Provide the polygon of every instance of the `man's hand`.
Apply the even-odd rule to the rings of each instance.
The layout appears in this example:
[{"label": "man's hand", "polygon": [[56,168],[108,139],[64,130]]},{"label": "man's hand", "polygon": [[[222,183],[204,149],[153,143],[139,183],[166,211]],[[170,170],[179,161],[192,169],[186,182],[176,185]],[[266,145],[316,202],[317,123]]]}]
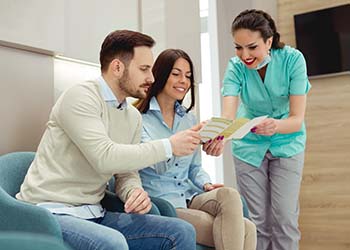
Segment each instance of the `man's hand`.
[{"label": "man's hand", "polygon": [[152,206],[152,204],[147,192],[140,188],[135,188],[135,189],[131,191],[131,194],[126,201],[124,207],[124,209],[126,213],[130,213],[145,214],[149,212]]},{"label": "man's hand", "polygon": [[203,190],[206,192],[213,190],[217,188],[224,187],[224,184],[218,184],[206,183],[205,185],[204,183]]},{"label": "man's hand", "polygon": [[181,131],[173,135],[169,138],[172,148],[173,154],[176,156],[183,156],[191,154],[195,151],[197,147],[200,142],[201,137],[200,139],[199,130],[203,127],[203,123],[200,123],[187,130]]}]

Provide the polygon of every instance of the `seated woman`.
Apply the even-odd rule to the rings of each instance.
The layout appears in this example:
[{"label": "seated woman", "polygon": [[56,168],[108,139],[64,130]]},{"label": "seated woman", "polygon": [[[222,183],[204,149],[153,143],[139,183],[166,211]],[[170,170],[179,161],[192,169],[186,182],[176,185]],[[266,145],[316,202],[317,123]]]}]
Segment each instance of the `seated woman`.
[{"label": "seated woman", "polygon": [[[214,247],[218,250],[224,249],[237,250],[256,250],[256,229],[254,224],[243,217],[240,195],[235,189],[226,187],[221,184],[211,184],[210,177],[201,167],[200,150],[198,149],[193,155],[182,157],[173,157],[167,161],[143,169],[140,173],[144,189],[152,196],[162,198],[172,203],[175,207],[179,217],[189,222],[195,227],[197,234],[197,242],[201,244]],[[162,52],[156,60],[152,70],[154,75],[155,81],[149,90],[147,98],[137,102],[136,106],[143,115],[143,130],[142,141],[166,138],[177,132],[190,128],[196,124],[196,118],[188,111],[194,106],[195,96],[194,85],[193,64],[190,58],[184,51],[177,49],[169,49]],[[188,90],[191,90],[191,104],[187,109],[181,104]],[[215,139],[221,142],[219,138]]]}]

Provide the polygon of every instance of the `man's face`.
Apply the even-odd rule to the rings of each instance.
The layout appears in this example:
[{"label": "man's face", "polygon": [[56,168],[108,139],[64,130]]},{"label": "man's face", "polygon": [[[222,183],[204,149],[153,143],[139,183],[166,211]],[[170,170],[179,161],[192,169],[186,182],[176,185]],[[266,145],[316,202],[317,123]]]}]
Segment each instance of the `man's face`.
[{"label": "man's face", "polygon": [[130,61],[129,66],[125,68],[122,78],[120,80],[120,88],[124,93],[126,97],[142,98],[142,99],[146,97],[149,89],[154,81],[154,78],[151,70],[153,63],[153,56],[151,48],[144,46],[134,47],[134,58]]}]

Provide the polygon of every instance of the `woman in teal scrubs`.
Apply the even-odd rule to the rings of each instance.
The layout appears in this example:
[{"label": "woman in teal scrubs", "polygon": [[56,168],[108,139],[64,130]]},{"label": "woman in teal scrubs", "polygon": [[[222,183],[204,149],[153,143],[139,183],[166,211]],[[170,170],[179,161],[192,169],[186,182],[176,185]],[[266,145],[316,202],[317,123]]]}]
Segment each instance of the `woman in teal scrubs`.
[{"label": "woman in teal scrubs", "polygon": [[[264,115],[269,115],[264,121],[252,129],[250,133],[241,140],[232,140],[232,148],[239,191],[246,198],[253,220],[257,227],[258,239],[257,250],[293,250],[298,249],[300,234],[298,227],[299,205],[298,199],[303,169],[306,134],[304,123],[304,117],[306,105],[306,96],[311,86],[308,80],[305,60],[301,52],[282,43],[274,22],[270,15],[262,11],[256,10],[246,10],[239,14],[232,23],[232,33],[234,41],[236,56],[229,61],[224,77],[222,90],[223,100],[223,117],[233,119],[241,117],[253,118]],[[210,154],[210,147],[205,150]]]}]

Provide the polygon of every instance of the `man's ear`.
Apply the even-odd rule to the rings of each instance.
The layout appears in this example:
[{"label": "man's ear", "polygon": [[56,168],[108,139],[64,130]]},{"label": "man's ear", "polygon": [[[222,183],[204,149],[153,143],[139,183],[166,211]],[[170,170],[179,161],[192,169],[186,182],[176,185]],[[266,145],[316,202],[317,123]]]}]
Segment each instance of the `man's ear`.
[{"label": "man's ear", "polygon": [[120,60],[116,58],[117,59],[112,60],[110,64],[110,69],[115,76],[119,79],[122,77],[125,69],[125,67],[124,63]]}]

